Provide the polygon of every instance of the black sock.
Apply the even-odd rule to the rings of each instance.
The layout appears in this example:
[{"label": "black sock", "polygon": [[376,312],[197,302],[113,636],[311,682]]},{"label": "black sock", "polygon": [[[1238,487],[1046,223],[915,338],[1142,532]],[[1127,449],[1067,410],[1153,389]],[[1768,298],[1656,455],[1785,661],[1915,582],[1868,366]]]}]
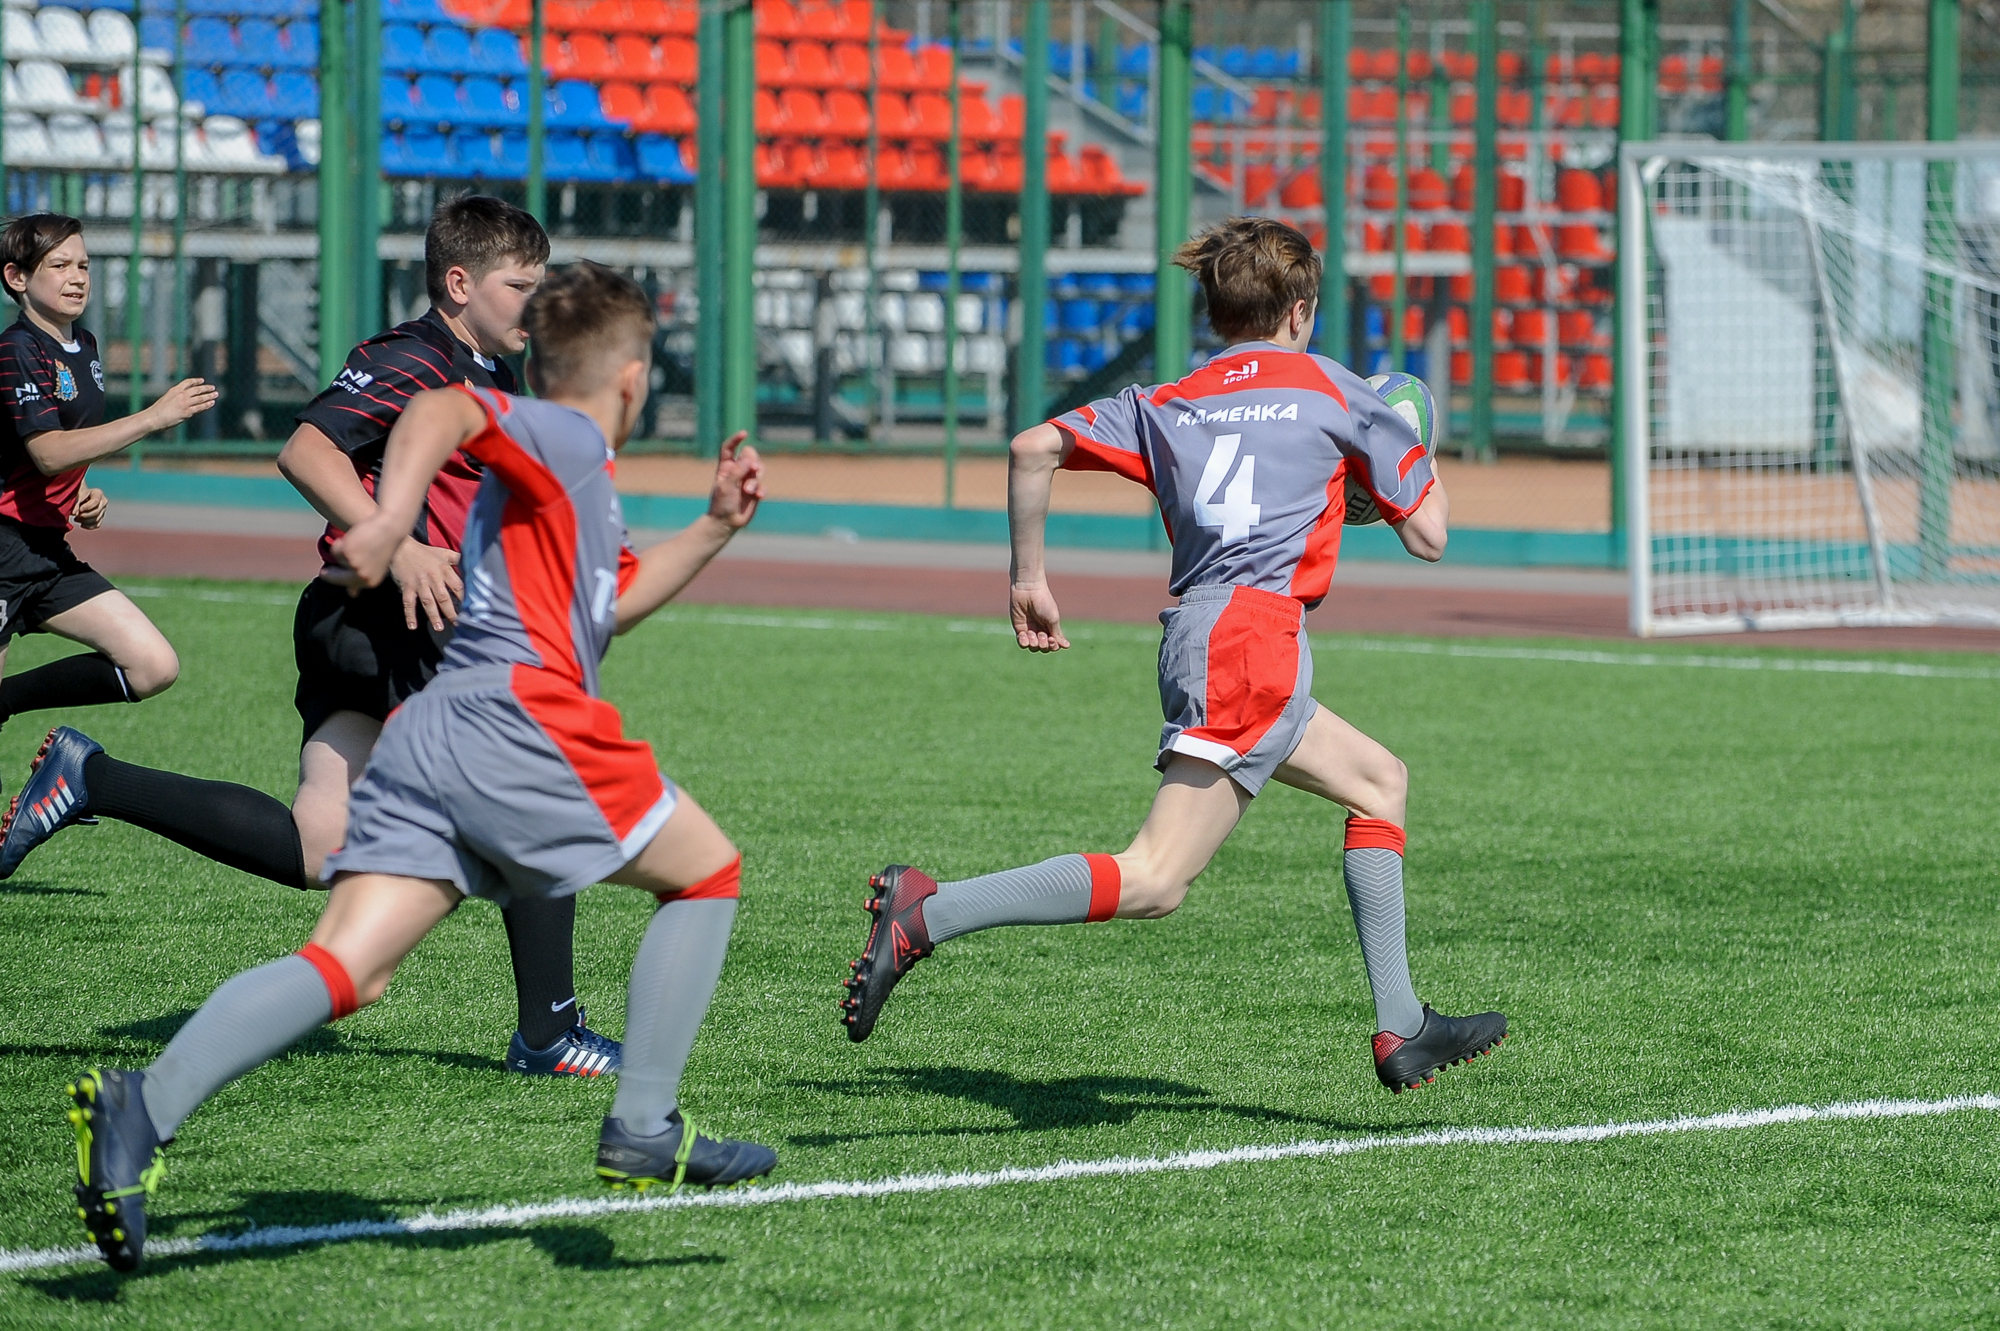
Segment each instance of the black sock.
[{"label": "black sock", "polygon": [[517,988],[518,1028],[530,1049],[547,1048],[578,1020],[579,1012],[575,997],[573,953],[576,904],[574,896],[549,898],[518,896],[503,912]]},{"label": "black sock", "polygon": [[128,701],[133,701],[121,671],[106,657],[97,652],[71,656],[0,679],[0,722],[24,712]]},{"label": "black sock", "polygon": [[99,752],[85,761],[84,776],[90,812],[145,828],[210,859],[292,888],[307,888],[300,838],[289,807],[269,794],[243,785],[199,779],[129,764]]}]

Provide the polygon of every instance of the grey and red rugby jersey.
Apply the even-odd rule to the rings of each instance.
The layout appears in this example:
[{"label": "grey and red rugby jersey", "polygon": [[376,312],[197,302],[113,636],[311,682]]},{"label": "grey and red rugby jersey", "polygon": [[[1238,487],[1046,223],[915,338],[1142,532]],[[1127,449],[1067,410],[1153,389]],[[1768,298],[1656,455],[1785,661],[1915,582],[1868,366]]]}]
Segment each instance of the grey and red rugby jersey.
[{"label": "grey and red rugby jersey", "polygon": [[1328,358],[1259,341],[1234,345],[1177,383],[1148,388],[1135,386],[1054,419],[1069,446],[1062,466],[1074,470],[1109,470],[1145,485],[1156,495],[1173,552],[1171,594],[1207,585],[1249,586],[1293,597],[1310,610],[1326,596],[1338,557],[1347,477],[1358,475],[1389,522],[1405,520],[1422,502],[1436,478],[1429,456],[1409,423],[1388,407],[1358,375]]},{"label": "grey and red rugby jersey", "polygon": [[524,665],[547,671],[593,697],[598,695],[598,667],[616,631],[615,600],[636,571],[611,468],[612,453],[599,426],[578,410],[551,402],[462,387],[488,414],[488,426],[462,447],[485,468],[464,532],[465,597],[440,673],[491,665]]},{"label": "grey and red rugby jersey", "polygon": [[[297,414],[297,423],[314,425],[348,455],[367,493],[374,494],[387,437],[410,398],[417,393],[460,384],[512,393],[517,385],[506,362],[486,360],[458,338],[435,308],[355,346],[335,380]],[[413,534],[422,543],[459,551],[467,514],[482,477],[477,463],[461,452],[445,464],[427,493],[425,509]],[[329,543],[340,532],[330,524],[320,543],[321,560],[330,560]]]}]

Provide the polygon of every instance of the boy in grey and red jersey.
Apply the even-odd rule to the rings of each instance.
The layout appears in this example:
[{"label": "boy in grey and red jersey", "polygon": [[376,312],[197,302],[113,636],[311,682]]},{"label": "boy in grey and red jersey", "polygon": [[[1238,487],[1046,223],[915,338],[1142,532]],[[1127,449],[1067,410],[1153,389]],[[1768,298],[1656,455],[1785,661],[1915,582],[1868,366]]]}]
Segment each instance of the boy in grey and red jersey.
[{"label": "boy in grey and red jersey", "polygon": [[1122,855],[1074,854],[965,881],[940,883],[915,868],[893,865],[871,879],[873,929],[848,981],[843,1018],[854,1041],[867,1038],[893,985],[940,942],[991,926],[1159,917],[1173,911],[1262,787],[1273,778],[1346,806],[1344,871],[1376,1007],[1376,1076],[1393,1092],[1428,1083],[1442,1067],[1485,1053],[1506,1036],[1505,1016],[1443,1017],[1415,998],[1405,950],[1402,869],[1407,772],[1394,755],[1315,702],[1303,614],[1323,600],[1335,569],[1350,477],[1361,485],[1413,555],[1436,561],[1446,544],[1446,505],[1425,438],[1346,367],[1307,352],[1322,265],[1299,231],[1269,219],[1238,219],[1203,232],[1175,257],[1202,281],[1212,326],[1233,345],[1176,384],[1130,389],[1017,436],[1011,447],[1009,510],[1013,544],[1013,619],[1019,646],[1044,653],[1068,647],[1043,570],[1043,531],[1054,469],[1108,469],[1155,493],[1174,552],[1170,590],[1181,602],[1162,613],[1160,790],[1140,834]]},{"label": "boy in grey and red jersey", "polygon": [[597,880],[636,886],[661,900],[632,966],[623,1071],[599,1138],[597,1173],[614,1186],[732,1185],[769,1172],[777,1157],[764,1146],[701,1136],[677,1108],[677,1083],[722,967],[739,892],[740,855],[703,810],[660,775],[648,745],[624,737],[617,710],[597,696],[597,668],[614,634],[635,625],[677,593],[754,513],[762,494],[760,460],[735,437],[723,445],[707,516],[637,557],[629,549],[609,464],[636,424],[648,392],[653,309],[643,290],[617,271],[584,263],[550,276],[526,309],[536,401],[461,387],[418,394],[392,432],[378,488],[378,509],[334,544],[353,585],[380,586],[439,469],[461,448],[486,468],[465,532],[467,592],[453,641],[435,679],[390,717],[352,794],[346,843],[327,860],[332,895],[311,940],[299,953],[239,975],[217,990],[145,1072],[92,1070],[75,1084],[79,1212],[110,1265],[130,1271],[143,1259],[146,1200],[159,1182],[161,1149],[207,1096],[323,1025],[378,999],[403,957],[468,894],[494,899],[568,897]]}]

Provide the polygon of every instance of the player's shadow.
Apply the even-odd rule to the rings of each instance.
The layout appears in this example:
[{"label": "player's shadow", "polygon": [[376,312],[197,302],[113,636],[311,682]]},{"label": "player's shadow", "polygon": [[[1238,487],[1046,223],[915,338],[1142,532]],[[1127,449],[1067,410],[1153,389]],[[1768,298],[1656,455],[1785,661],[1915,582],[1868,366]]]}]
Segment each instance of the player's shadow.
[{"label": "player's shadow", "polygon": [[108,895],[104,890],[52,885],[34,880],[8,880],[0,883],[0,895],[58,895],[100,897]]},{"label": "player's shadow", "polygon": [[1249,1121],[1283,1123],[1341,1132],[1410,1131],[1427,1125],[1412,1123],[1357,1123],[1268,1107],[1227,1102],[1202,1087],[1161,1078],[1099,1075],[1030,1080],[997,1070],[939,1067],[876,1069],[862,1079],[795,1081],[799,1087],[852,1096],[903,1092],[958,1098],[1007,1112],[1013,1122],[997,1126],[894,1129],[872,1132],[801,1134],[787,1139],[795,1146],[823,1146],[890,1137],[1000,1135],[1127,1124],[1141,1114],[1164,1113],[1223,1115]]},{"label": "player's shadow", "polygon": [[[337,1026],[326,1026],[313,1031],[285,1051],[280,1057],[303,1057],[341,1055],[363,1055],[373,1058],[423,1058],[454,1069],[496,1072],[504,1070],[504,1062],[497,1058],[443,1049],[402,1048],[376,1043],[366,1038],[350,1039]],[[133,1047],[148,1055],[157,1054],[195,1012],[193,1008],[114,1026],[101,1027],[99,1033],[107,1039],[121,1042],[116,1050],[88,1051],[82,1056],[89,1057],[126,1052]]]},{"label": "player's shadow", "polygon": [[149,1258],[140,1272],[124,1276],[102,1269],[63,1276],[28,1279],[21,1282],[54,1300],[73,1303],[114,1303],[129,1282],[232,1262],[280,1260],[331,1244],[365,1242],[418,1251],[458,1252],[502,1242],[527,1241],[559,1269],[596,1272],[725,1264],[727,1257],[712,1253],[690,1253],[671,1257],[632,1259],[620,1255],[611,1236],[588,1225],[568,1224],[411,1232],[367,1232],[371,1226],[393,1225],[398,1218],[388,1207],[409,1204],[339,1191],[253,1192],[232,1212],[158,1217],[152,1237],[165,1238],[182,1222],[224,1221],[214,1232],[226,1240],[260,1229],[354,1227],[348,1231],[300,1242],[238,1248],[218,1248]]}]

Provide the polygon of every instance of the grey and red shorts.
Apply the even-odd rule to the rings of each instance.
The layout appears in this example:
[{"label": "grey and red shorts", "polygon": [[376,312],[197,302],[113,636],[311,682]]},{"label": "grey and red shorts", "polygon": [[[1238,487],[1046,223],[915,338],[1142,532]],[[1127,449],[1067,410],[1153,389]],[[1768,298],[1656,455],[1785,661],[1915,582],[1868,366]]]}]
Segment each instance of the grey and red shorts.
[{"label": "grey and red shorts", "polygon": [[327,860],[322,875],[330,882],[339,872],[371,872],[450,881],[463,892],[505,904],[515,895],[564,896],[607,878],[643,850],[673,813],[679,793],[658,771],[649,744],[625,738],[616,708],[555,673],[524,665],[448,669],[391,715],[351,796],[346,844]]},{"label": "grey and red shorts", "polygon": [[1313,663],[1303,626],[1304,607],[1293,597],[1245,586],[1205,586],[1188,589],[1177,606],[1160,613],[1164,632],[1159,655],[1159,682],[1164,721],[1157,764],[1163,771],[1174,752],[1214,762],[1250,795],[1256,795],[1297,746],[1318,706],[1311,694]]}]

